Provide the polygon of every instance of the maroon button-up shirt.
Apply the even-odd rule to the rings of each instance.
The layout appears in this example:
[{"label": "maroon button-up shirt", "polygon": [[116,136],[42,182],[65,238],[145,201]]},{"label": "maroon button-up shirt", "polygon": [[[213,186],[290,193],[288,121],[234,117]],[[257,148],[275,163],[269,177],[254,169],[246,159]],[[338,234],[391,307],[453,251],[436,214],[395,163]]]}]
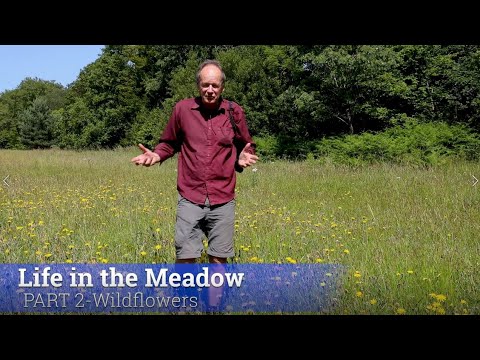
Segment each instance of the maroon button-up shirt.
[{"label": "maroon button-up shirt", "polygon": [[236,166],[238,155],[247,143],[252,143],[251,153],[255,154],[255,145],[249,133],[244,112],[241,106],[232,102],[234,120],[238,130],[235,134],[229,118],[228,110],[229,102],[222,98],[219,108],[212,112],[201,106],[201,97],[181,100],[175,105],[170,118],[154,152],[158,154],[162,162],[179,152],[178,163],[177,189],[182,196],[194,203],[204,204],[207,196],[211,205],[226,203],[235,197],[236,171],[241,172],[243,168]]}]

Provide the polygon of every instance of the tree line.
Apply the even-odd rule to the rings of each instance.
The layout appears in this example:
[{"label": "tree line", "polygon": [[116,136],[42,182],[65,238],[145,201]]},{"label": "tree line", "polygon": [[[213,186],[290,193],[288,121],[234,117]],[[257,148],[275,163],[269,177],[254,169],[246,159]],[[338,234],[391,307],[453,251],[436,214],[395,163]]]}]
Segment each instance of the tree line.
[{"label": "tree line", "polygon": [[[236,101],[244,108],[252,135],[258,140],[259,149],[266,156],[298,158],[347,151],[341,147],[355,141],[363,151],[377,141],[371,137],[377,135],[389,139],[404,133],[423,133],[427,145],[440,140],[445,150],[462,151],[473,159],[480,148],[480,46],[474,45],[184,45],[106,45],[97,60],[82,69],[74,82],[65,87],[57,83],[36,78],[25,78],[16,89],[0,93],[0,148],[23,149],[46,148],[95,149],[134,145],[140,142],[152,147],[156,143],[170,115],[174,103],[183,98],[197,95],[195,76],[198,64],[208,58],[216,58],[223,64],[227,79],[223,97]],[[380,151],[393,146],[387,139]],[[422,137],[417,140],[422,147]]]}]

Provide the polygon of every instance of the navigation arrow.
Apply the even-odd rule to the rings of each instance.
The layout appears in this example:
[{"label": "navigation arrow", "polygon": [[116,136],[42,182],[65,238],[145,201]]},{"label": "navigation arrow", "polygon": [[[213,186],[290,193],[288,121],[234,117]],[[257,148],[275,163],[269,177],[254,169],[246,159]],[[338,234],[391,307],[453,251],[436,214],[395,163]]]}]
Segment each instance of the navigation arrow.
[{"label": "navigation arrow", "polygon": [[472,176],[474,179],[475,180],[473,184],[471,185],[474,186],[479,182],[477,181],[479,181],[473,174]]},{"label": "navigation arrow", "polygon": [[3,180],[3,183],[4,181],[5,185],[10,186],[7,182],[6,180],[8,179],[9,175],[7,175]]}]

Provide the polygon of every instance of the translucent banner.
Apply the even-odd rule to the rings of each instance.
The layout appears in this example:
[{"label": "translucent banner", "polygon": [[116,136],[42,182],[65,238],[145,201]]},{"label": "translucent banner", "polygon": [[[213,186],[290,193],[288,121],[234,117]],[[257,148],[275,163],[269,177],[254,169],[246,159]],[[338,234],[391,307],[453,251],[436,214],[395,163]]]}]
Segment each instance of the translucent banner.
[{"label": "translucent banner", "polygon": [[343,272],[343,266],[332,264],[234,264],[222,265],[200,264],[8,264],[0,264],[0,313],[7,313],[176,313],[209,313],[256,314],[319,313],[328,312],[335,303],[340,277]]}]

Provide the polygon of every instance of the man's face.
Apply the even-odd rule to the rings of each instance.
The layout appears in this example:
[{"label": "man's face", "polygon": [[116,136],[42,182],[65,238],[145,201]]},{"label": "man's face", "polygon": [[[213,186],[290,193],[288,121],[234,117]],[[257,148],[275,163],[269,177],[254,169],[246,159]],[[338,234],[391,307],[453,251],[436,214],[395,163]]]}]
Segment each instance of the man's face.
[{"label": "man's face", "polygon": [[200,75],[200,79],[199,88],[202,101],[205,107],[210,108],[215,108],[217,105],[224,88],[222,82],[222,78],[220,69],[213,65],[207,65],[201,70]]}]

